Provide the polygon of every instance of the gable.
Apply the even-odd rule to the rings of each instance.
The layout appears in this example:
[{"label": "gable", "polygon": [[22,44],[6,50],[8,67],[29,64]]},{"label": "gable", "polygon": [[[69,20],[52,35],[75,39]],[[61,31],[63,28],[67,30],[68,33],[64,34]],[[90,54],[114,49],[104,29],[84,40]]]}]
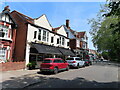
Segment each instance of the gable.
[{"label": "gable", "polygon": [[52,27],[49,22],[46,16],[47,15],[43,15],[37,19],[34,20],[34,23],[37,25],[50,30],[52,31]]},{"label": "gable", "polygon": [[58,29],[60,30],[57,30],[57,33],[67,37],[67,35],[64,27],[63,26]]},{"label": "gable", "polygon": [[69,30],[71,29],[66,29],[68,28],[64,25],[63,25],[65,29],[66,33],[68,33],[68,38],[73,39],[71,38],[75,38],[75,37],[71,31]]},{"label": "gable", "polygon": [[0,16],[0,20],[5,21],[3,22],[13,23],[13,21],[9,14],[5,13],[1,13]]}]

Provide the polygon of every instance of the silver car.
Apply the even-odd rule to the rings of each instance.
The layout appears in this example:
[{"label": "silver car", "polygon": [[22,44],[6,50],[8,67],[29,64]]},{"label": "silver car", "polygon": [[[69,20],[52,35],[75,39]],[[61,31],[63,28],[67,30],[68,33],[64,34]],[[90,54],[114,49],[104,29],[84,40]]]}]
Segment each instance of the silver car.
[{"label": "silver car", "polygon": [[78,67],[76,68],[83,67],[85,66],[85,61],[84,61],[79,57],[69,57],[65,60],[69,63],[69,66],[74,67]]}]

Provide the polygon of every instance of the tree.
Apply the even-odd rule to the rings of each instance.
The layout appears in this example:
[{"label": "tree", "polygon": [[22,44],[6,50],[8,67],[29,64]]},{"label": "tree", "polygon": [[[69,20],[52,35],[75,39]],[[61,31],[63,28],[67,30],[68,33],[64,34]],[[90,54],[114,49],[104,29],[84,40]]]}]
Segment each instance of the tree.
[{"label": "tree", "polygon": [[109,4],[105,4],[104,7],[103,6],[98,14],[96,20],[95,18],[90,20],[89,21],[90,25],[91,23],[91,29],[90,33],[92,36],[92,40],[94,44],[94,46],[96,46],[97,47],[99,52],[106,52],[111,59],[112,60],[118,59],[116,60],[120,61],[119,52],[120,54],[120,1],[118,2],[109,2]]}]

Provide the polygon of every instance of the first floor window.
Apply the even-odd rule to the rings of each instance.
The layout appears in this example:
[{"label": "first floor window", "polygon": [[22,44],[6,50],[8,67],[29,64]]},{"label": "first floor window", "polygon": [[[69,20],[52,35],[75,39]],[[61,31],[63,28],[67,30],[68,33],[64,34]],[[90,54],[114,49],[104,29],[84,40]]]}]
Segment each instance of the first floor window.
[{"label": "first floor window", "polygon": [[67,42],[67,46],[69,46],[69,42]]},{"label": "first floor window", "polygon": [[57,38],[57,44],[59,44],[59,38]]},{"label": "first floor window", "polygon": [[43,36],[42,40],[45,41],[46,41],[46,31],[43,31]]},{"label": "first floor window", "polygon": [[51,43],[55,42],[54,41],[54,37],[51,37]]},{"label": "first floor window", "polygon": [[49,40],[49,32],[47,32],[47,43]]},{"label": "first floor window", "polygon": [[64,37],[63,39],[62,37],[62,45],[64,45],[65,41]]},{"label": "first floor window", "polygon": [[37,31],[34,31],[34,39],[36,39]]},{"label": "first floor window", "polygon": [[6,53],[7,49],[5,48],[0,48],[0,59],[2,60],[6,60]]},{"label": "first floor window", "polygon": [[61,38],[62,40],[61,36],[59,40],[60,46],[61,44]]},{"label": "first floor window", "polygon": [[38,40],[41,40],[41,30],[39,28]]}]

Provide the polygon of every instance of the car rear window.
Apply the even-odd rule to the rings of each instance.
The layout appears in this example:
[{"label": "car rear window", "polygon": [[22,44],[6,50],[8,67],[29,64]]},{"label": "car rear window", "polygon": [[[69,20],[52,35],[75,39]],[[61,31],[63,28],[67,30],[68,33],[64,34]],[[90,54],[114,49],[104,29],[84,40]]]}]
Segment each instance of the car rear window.
[{"label": "car rear window", "polygon": [[68,58],[65,60],[74,60],[74,58]]},{"label": "car rear window", "polygon": [[75,58],[75,60],[82,60],[79,58]]},{"label": "car rear window", "polygon": [[53,61],[51,60],[43,60],[42,64],[43,63],[51,63]]}]

